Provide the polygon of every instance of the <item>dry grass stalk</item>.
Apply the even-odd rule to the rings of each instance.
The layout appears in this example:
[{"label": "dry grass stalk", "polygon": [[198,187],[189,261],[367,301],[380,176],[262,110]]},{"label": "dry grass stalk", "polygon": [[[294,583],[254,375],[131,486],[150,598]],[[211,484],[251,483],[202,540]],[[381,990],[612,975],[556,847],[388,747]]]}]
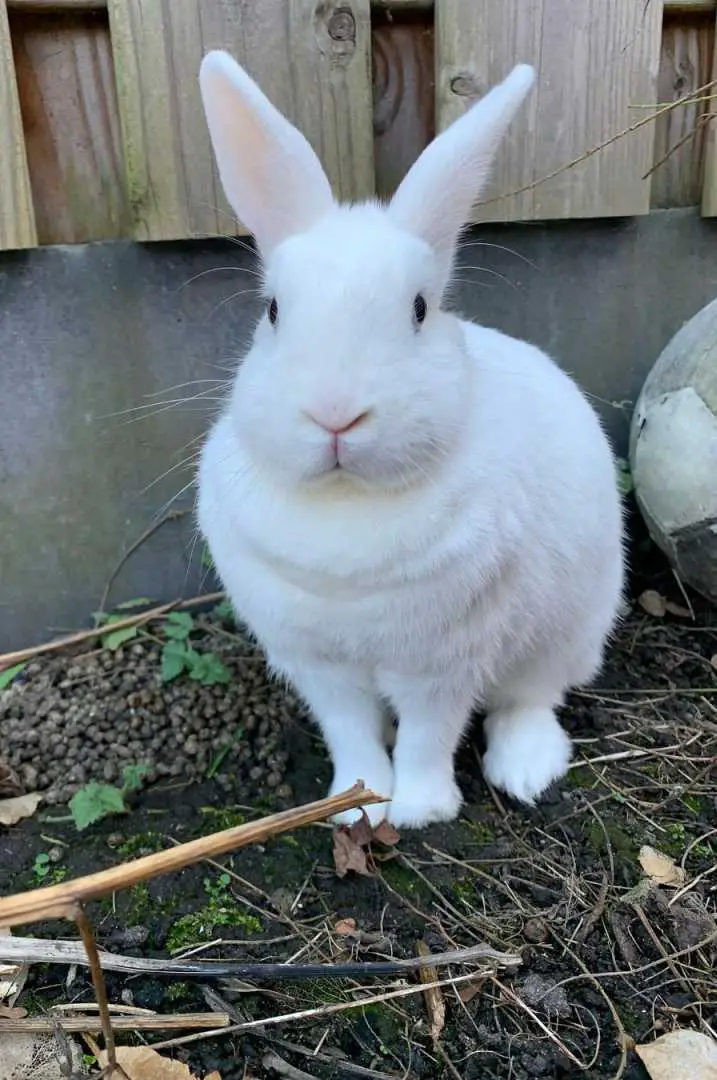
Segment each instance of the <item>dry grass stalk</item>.
[{"label": "dry grass stalk", "polygon": [[[229,1026],[231,1021],[228,1014],[213,1013],[190,1013],[184,1014],[113,1016],[111,1025],[115,1031],[165,1031],[169,1030],[214,1029],[220,1030]],[[36,1017],[0,1020],[0,1033],[43,1034],[53,1034],[57,1028],[69,1033],[96,1033],[102,1030],[102,1019],[99,1011],[97,1015],[53,1016],[48,1018]]]}]

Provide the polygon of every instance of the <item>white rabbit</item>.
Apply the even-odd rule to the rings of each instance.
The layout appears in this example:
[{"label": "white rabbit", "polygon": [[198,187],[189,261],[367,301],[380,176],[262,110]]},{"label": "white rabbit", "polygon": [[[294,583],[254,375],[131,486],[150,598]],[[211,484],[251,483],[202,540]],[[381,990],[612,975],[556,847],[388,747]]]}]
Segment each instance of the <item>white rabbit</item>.
[{"label": "white rabbit", "polygon": [[[622,517],[614,459],[595,413],[572,379],[535,347],[458,318],[442,308],[459,233],[487,176],[497,143],[534,82],[533,68],[521,65],[426,147],[388,204],[337,205],[315,152],[229,55],[211,51],[202,62],[199,84],[221,180],[237,216],[254,235],[262,258],[266,306],[227,403],[204,444],[199,471],[199,524],[236,610],[265,649],[272,669],[291,682],[313,710],[334,765],[333,792],[361,780],[391,801],[368,809],[369,820],[416,827],[456,817],[463,800],[454,776],[454,754],[476,705],[487,711],[484,774],[492,784],[529,805],[568,768],[572,747],[554,712],[569,687],[590,681],[601,665],[604,644],[616,621],[623,585]],[[399,719],[393,759],[386,750],[384,708],[389,703]]]}]

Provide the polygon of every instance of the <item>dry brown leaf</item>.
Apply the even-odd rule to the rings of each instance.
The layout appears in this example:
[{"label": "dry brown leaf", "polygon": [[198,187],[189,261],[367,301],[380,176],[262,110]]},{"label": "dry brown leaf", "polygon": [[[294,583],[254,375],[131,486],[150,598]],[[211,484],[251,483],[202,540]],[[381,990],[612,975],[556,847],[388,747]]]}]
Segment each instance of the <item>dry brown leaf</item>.
[{"label": "dry brown leaf", "polygon": [[[446,1008],[444,996],[440,987],[433,985],[425,985],[423,992],[429,1017],[429,1032],[434,1042],[438,1041],[444,1029],[446,1020]],[[428,984],[433,984],[437,978],[437,970],[433,967],[423,967],[418,970],[421,983]],[[417,950],[421,957],[431,957],[431,951],[423,941],[418,941]]]},{"label": "dry brown leaf", "polygon": [[400,840],[400,833],[389,822],[384,819],[375,829],[373,833],[373,839],[377,842],[388,847],[394,847]]},{"label": "dry brown leaf", "polygon": [[343,827],[339,827],[334,831],[333,850],[335,868],[338,876],[343,878],[350,870],[363,876],[374,876],[373,866],[369,864],[370,854],[352,837],[352,831]]},{"label": "dry brown leaf", "polygon": [[464,985],[461,989],[457,991],[460,1001],[464,1004],[468,1003],[481,992],[485,979],[481,979],[474,982],[470,982]]},{"label": "dry brown leaf", "polygon": [[688,608],[669,600],[665,601],[665,611],[677,617],[694,619],[694,613]]},{"label": "dry brown leaf", "polygon": [[[117,1046],[116,1051],[117,1061],[130,1080],[198,1080],[186,1064],[164,1057],[148,1046],[131,1047],[127,1046]],[[105,1068],[108,1064],[106,1051],[102,1050],[98,1056],[98,1063],[101,1068]]]},{"label": "dry brown leaf", "polygon": [[222,1080],[221,1076],[219,1072],[215,1070],[205,1076],[204,1080]]},{"label": "dry brown leaf", "polygon": [[337,922],[334,927],[334,933],[340,936],[347,936],[356,933],[357,927],[355,919],[351,918],[344,918]]},{"label": "dry brown leaf", "polygon": [[675,887],[684,884],[686,877],[685,871],[681,867],[677,866],[672,858],[645,844],[639,851],[639,861],[644,871],[652,880],[655,884]]},{"label": "dry brown leaf", "polygon": [[652,1080],[713,1080],[717,1080],[717,1042],[706,1034],[687,1029],[677,1029],[662,1036],[652,1043],[635,1046],[635,1050],[645,1066]]},{"label": "dry brown leaf", "polygon": [[665,597],[655,590],[649,589],[642,592],[638,598],[638,603],[646,613],[654,617],[661,618],[666,614],[667,609]]},{"label": "dry brown leaf", "polygon": [[348,828],[348,831],[351,841],[361,847],[364,847],[370,844],[373,835],[373,831],[366,815],[363,812],[361,818]]},{"label": "dry brown leaf", "polygon": [[0,1018],[5,1019],[16,1020],[25,1018],[28,1014],[26,1009],[19,1007],[12,1007],[0,1004]]},{"label": "dry brown leaf", "polygon": [[11,826],[25,818],[31,817],[35,812],[42,798],[40,793],[30,793],[16,797],[0,800],[0,825]]}]

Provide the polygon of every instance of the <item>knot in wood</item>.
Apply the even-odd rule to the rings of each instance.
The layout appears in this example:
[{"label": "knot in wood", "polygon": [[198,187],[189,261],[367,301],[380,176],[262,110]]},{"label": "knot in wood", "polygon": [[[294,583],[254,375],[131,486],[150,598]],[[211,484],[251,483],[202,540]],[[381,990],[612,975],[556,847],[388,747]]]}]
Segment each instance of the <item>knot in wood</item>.
[{"label": "knot in wood", "polygon": [[328,33],[332,40],[337,41],[355,41],[356,33],[356,25],[354,17],[351,11],[347,9],[338,9],[331,16],[328,22]]},{"label": "knot in wood", "polygon": [[481,95],[481,89],[477,79],[473,75],[467,74],[455,76],[451,81],[450,86],[451,91],[458,96],[465,97],[475,97]]}]

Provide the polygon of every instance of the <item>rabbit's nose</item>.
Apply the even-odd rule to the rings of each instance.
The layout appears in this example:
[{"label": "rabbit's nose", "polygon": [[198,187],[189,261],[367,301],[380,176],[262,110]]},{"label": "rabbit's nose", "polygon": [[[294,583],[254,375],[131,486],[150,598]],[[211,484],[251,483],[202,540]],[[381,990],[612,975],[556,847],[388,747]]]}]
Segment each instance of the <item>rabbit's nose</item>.
[{"label": "rabbit's nose", "polygon": [[335,417],[322,417],[312,413],[307,412],[306,414],[309,419],[328,433],[334,437],[336,437],[346,434],[360,426],[369,416],[371,410],[364,410],[361,413],[354,415],[352,419],[345,421],[341,418]]}]

